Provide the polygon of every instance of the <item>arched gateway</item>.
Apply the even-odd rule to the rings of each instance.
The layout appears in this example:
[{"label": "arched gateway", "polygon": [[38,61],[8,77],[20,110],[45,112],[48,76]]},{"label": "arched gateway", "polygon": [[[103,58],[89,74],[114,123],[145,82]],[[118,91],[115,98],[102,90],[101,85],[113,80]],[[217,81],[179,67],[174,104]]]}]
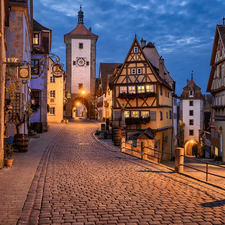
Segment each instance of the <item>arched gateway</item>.
[{"label": "arched gateway", "polygon": [[87,29],[84,25],[83,19],[84,15],[81,7],[78,13],[78,23],[75,29],[74,29],[69,33],[64,35],[64,42],[66,45],[66,76],[67,74],[66,83],[66,93],[71,93],[71,98],[67,100],[66,106],[66,110],[65,115],[68,119],[74,117],[74,111],[76,106],[76,102],[79,101],[85,106],[87,110],[86,114],[87,118],[94,119],[95,117],[95,108],[92,103],[95,97],[95,90],[96,68],[96,44],[98,36],[91,32],[91,28]]}]

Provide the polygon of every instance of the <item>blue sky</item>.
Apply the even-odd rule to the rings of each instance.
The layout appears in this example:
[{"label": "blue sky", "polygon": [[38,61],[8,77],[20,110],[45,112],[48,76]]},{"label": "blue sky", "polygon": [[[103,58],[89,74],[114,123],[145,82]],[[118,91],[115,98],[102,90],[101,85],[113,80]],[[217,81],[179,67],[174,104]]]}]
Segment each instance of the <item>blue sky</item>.
[{"label": "blue sky", "polygon": [[202,88],[202,94],[206,93],[206,89],[210,71],[210,61],[216,25],[224,23],[222,19],[225,14],[225,0],[219,0],[138,0],[88,0],[84,1],[64,0],[34,0],[34,17],[38,22],[52,30],[52,53],[57,54],[65,66],[65,52],[64,35],[74,29],[77,24],[77,16],[81,3],[84,14],[84,23],[87,28],[92,27],[92,32],[99,36],[97,43],[97,67],[96,75],[98,76],[100,62],[123,62],[126,56],[136,34],[139,41],[143,38],[147,43],[151,41],[155,46],[159,53],[165,60],[165,64],[172,77],[176,82],[176,93],[180,95],[184,86],[186,86],[186,80],[191,78],[192,69],[195,83]]}]

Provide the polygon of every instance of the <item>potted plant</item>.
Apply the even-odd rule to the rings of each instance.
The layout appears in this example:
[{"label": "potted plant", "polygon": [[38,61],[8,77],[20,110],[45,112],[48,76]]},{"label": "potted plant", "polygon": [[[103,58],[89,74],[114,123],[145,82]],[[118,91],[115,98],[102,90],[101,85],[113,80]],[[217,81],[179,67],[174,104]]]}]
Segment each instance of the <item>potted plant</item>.
[{"label": "potted plant", "polygon": [[13,144],[11,144],[5,143],[4,148],[4,158],[5,166],[12,166],[13,160],[14,151],[16,151],[13,146]]}]

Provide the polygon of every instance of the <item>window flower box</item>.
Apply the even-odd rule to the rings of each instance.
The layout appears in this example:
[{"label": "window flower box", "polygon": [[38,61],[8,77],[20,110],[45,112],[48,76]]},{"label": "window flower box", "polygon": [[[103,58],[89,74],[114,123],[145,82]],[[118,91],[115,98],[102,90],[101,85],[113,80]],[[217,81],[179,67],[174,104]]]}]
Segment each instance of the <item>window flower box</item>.
[{"label": "window flower box", "polygon": [[150,117],[141,117],[137,118],[133,117],[127,117],[126,119],[125,117],[125,122],[127,125],[134,124],[145,124],[150,122]]},{"label": "window flower box", "polygon": [[132,93],[133,94],[129,93],[120,93],[118,97],[118,98],[123,99],[130,99],[132,100],[136,98],[144,99],[150,97],[155,97],[156,95],[156,93],[154,92],[146,92],[144,93],[134,93],[136,94]]},{"label": "window flower box", "polygon": [[225,105],[216,105],[212,107],[215,111],[222,109],[223,111],[225,109]]}]

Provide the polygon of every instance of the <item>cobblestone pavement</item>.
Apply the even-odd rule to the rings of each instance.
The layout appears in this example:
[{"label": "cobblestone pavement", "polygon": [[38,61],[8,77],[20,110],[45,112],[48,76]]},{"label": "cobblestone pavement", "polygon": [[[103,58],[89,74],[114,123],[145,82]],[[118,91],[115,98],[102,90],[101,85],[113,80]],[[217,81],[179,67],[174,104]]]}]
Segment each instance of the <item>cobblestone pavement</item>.
[{"label": "cobblestone pavement", "polygon": [[67,124],[49,145],[44,153],[30,188],[18,225],[27,224],[31,225],[35,224],[75,224],[79,225],[84,224],[125,224],[129,225],[140,224],[225,224],[225,191],[187,177],[174,173],[166,168],[159,166],[119,152],[117,148],[108,146],[103,143],[100,143],[94,138],[93,133],[96,129],[96,124],[92,122],[75,121]]}]

